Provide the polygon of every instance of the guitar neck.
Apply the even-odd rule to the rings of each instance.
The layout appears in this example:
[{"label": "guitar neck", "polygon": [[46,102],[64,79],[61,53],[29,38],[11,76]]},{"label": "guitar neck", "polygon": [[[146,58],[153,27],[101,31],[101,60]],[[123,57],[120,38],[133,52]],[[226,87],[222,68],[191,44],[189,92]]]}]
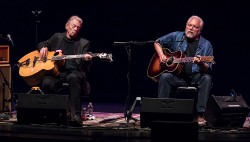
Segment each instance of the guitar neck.
[{"label": "guitar neck", "polygon": [[93,56],[91,57],[99,57],[100,53],[89,53]]},{"label": "guitar neck", "polygon": [[[79,54],[75,55],[68,55],[54,56],[50,59],[52,60],[60,60],[73,59],[80,58],[84,58],[85,54]],[[89,53],[87,54],[91,54],[93,58],[96,57],[108,59],[111,61],[112,61],[112,56],[111,54],[101,53]]]},{"label": "guitar neck", "polygon": [[62,54],[61,59],[72,59],[79,58],[83,58],[85,54],[80,54],[76,55],[63,55]]},{"label": "guitar neck", "polygon": [[[51,60],[60,60],[73,59],[80,58],[84,58],[85,54],[79,54],[75,55],[65,55],[57,56],[53,56]],[[98,57],[99,53],[94,53],[92,54],[91,52],[92,57]]]},{"label": "guitar neck", "polygon": [[[84,58],[84,55],[86,54],[80,54],[76,55],[65,55],[63,59],[69,59],[80,58]],[[91,54],[92,57],[99,57],[100,53],[88,53]]]},{"label": "guitar neck", "polygon": [[174,63],[179,63],[192,62],[194,59],[194,57],[188,57],[184,58],[175,58],[173,62]]},{"label": "guitar neck", "polygon": [[[183,58],[175,58],[173,62],[174,63],[179,63],[192,62],[194,59],[194,57],[187,57]],[[213,56],[203,56],[202,58],[201,56],[201,61],[206,62],[215,62],[213,60]]]}]

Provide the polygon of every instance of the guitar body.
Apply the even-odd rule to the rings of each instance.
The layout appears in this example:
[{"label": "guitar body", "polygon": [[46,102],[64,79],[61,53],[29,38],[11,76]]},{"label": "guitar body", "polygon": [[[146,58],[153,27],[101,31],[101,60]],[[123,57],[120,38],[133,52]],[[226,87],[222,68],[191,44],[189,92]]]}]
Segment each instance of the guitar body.
[{"label": "guitar body", "polygon": [[[19,65],[21,62],[22,64],[19,68],[19,74],[29,86],[35,86],[39,84],[44,76],[47,75],[57,76],[59,74],[58,67],[61,66],[61,61],[48,60],[42,61],[39,57],[39,53],[37,50],[27,54],[18,61]],[[57,52],[48,52],[47,59],[51,59]],[[58,56],[60,55],[59,53]]]},{"label": "guitar body", "polygon": [[168,49],[164,49],[164,54],[167,58],[167,63],[165,63],[165,64],[161,62],[159,57],[157,53],[155,53],[151,59],[150,63],[148,67],[147,73],[148,77],[152,79],[157,82],[159,79],[159,77],[162,73],[167,72],[171,72],[177,74],[179,74],[181,71],[184,65],[183,63],[174,63],[173,61],[178,58],[183,58],[185,57],[185,53],[184,55],[181,50],[179,50],[176,52],[172,52]]}]

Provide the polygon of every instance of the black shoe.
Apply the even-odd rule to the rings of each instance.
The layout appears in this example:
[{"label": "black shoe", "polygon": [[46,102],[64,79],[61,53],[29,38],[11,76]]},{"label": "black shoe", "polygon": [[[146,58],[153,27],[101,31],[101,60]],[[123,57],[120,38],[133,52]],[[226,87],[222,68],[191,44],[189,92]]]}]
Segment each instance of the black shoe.
[{"label": "black shoe", "polygon": [[75,127],[82,127],[83,126],[81,117],[79,115],[75,115],[71,121],[70,124],[70,126]]}]

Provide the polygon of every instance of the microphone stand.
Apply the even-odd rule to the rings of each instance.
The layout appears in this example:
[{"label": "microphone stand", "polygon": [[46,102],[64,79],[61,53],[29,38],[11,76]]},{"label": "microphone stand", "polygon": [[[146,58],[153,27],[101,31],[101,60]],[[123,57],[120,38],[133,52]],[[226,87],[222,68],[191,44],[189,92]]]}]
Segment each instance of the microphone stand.
[{"label": "microphone stand", "polygon": [[131,89],[131,71],[132,59],[131,54],[132,52],[131,45],[143,45],[147,43],[151,43],[156,42],[151,40],[152,41],[137,42],[137,41],[121,42],[114,42],[115,47],[116,46],[121,45],[125,46],[128,56],[128,71],[127,73],[128,87],[127,97],[125,103],[125,109],[126,109],[124,113],[124,117],[127,122],[128,125],[130,119],[134,119],[132,120],[136,121],[138,120],[132,117],[132,112],[135,106],[137,99],[135,100],[131,109],[130,110],[130,105]]},{"label": "microphone stand", "polygon": [[38,23],[40,23],[40,20],[38,20],[38,15],[43,11],[31,11],[35,16],[35,48],[37,46],[38,38]]},{"label": "microphone stand", "polygon": [[131,89],[131,79],[130,81],[131,75],[131,63],[132,65],[131,50],[130,46],[129,44],[126,48],[126,49],[128,56],[128,70],[127,74],[128,86],[127,99],[126,97],[125,105],[126,109],[124,113],[125,121],[126,119],[128,124],[129,122],[130,117],[132,117],[132,114],[130,114],[131,112],[129,110],[130,103]]},{"label": "microphone stand", "polygon": [[101,121],[100,123],[108,122],[109,121],[113,121],[117,119],[124,118],[127,122],[127,126],[128,124],[130,119],[133,119],[135,122],[138,121],[137,119],[132,117],[132,112],[136,104],[136,102],[141,100],[141,98],[139,97],[136,98],[131,108],[132,109],[128,109],[130,108],[130,104],[129,100],[130,102],[131,90],[131,83],[130,79],[131,69],[132,59],[131,54],[132,50],[131,49],[131,45],[143,45],[147,43],[153,43],[154,41],[137,42],[134,42],[130,41],[128,42],[114,42],[114,46],[118,46],[122,45],[127,48],[126,49],[128,56],[128,71],[127,75],[128,83],[128,92],[127,97],[125,103],[125,109],[126,109],[124,113],[124,116],[122,117],[117,118],[113,119],[109,119]]}]

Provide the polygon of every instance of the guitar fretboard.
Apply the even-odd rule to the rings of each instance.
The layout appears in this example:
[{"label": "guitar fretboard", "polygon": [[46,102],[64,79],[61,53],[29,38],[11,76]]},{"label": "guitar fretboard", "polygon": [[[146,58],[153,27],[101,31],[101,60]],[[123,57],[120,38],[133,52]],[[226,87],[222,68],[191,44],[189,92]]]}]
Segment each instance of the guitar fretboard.
[{"label": "guitar fretboard", "polygon": [[53,60],[59,60],[70,59],[79,58],[83,58],[84,56],[84,54],[80,54],[78,55],[68,55],[54,56],[50,59]]},{"label": "guitar fretboard", "polygon": [[[179,63],[192,62],[194,59],[194,57],[188,57],[184,58],[175,58],[173,62],[174,63]],[[213,60],[213,56],[203,56],[205,57],[201,57],[201,61],[206,62],[215,62]]]},{"label": "guitar fretboard", "polygon": [[[68,55],[54,56],[50,59],[53,60],[58,60],[73,59],[80,58],[84,58],[84,55],[86,54],[79,54],[77,55]],[[111,63],[112,61],[112,54],[102,53],[88,53],[92,55],[92,57],[98,57],[102,59],[108,59]]]}]

